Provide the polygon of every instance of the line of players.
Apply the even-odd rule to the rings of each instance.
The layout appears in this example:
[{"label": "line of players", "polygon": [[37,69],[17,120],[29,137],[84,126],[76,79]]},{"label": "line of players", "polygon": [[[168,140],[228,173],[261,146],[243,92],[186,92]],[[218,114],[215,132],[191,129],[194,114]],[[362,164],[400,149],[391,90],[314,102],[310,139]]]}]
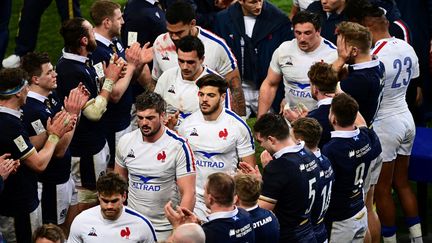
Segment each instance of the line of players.
[{"label": "line of players", "polygon": [[[57,66],[58,78],[58,82],[57,93],[60,99],[49,97],[51,92],[56,88],[56,73],[52,70],[52,66],[46,58],[37,55],[28,57],[29,73],[31,73],[30,88],[29,100],[33,99],[40,102],[33,105],[36,106],[46,105],[39,108],[40,112],[35,112],[34,119],[24,115],[24,119],[29,119],[26,123],[27,128],[30,132],[31,144],[42,153],[43,157],[34,162],[30,159],[35,151],[31,149],[32,147],[25,139],[17,137],[14,141],[15,146],[21,153],[27,151],[21,156],[11,156],[15,159],[28,160],[29,167],[35,164],[41,167],[32,168],[40,172],[48,165],[57,166],[64,170],[60,178],[49,177],[48,181],[42,181],[45,188],[55,188],[50,191],[58,191],[55,196],[62,199],[66,199],[67,203],[63,203],[63,208],[57,207],[53,207],[52,200],[57,200],[52,198],[46,199],[48,203],[45,203],[42,195],[42,207],[47,207],[42,212],[48,215],[48,211],[55,211],[50,213],[55,222],[59,224],[65,219],[66,214],[65,205],[74,204],[72,194],[73,182],[77,184],[78,192],[79,211],[91,206],[97,202],[97,198],[94,192],[96,178],[105,170],[107,161],[109,147],[114,150],[113,146],[121,135],[130,131],[130,118],[127,107],[131,106],[130,96],[124,95],[127,91],[129,84],[133,78],[141,75],[145,65],[151,58],[148,46],[141,48],[134,43],[129,48],[125,50],[120,43],[115,42],[114,37],[118,35],[119,28],[122,22],[120,8],[114,4],[111,9],[95,7],[93,12],[103,9],[107,9],[108,13],[92,13],[96,26],[94,36],[92,27],[89,22],[82,19],[75,19],[64,25],[61,32],[65,40],[65,45],[64,54]],[[131,189],[136,191],[135,200],[133,191],[131,192],[132,198],[130,204],[137,203],[136,208],[142,207],[146,208],[153,203],[145,203],[144,191],[150,191],[162,193],[163,197],[171,199],[170,194],[165,194],[159,191],[167,188],[158,186],[164,183],[172,184],[175,178],[182,196],[179,204],[192,210],[195,199],[194,179],[187,175],[192,175],[195,169],[193,158],[195,156],[198,178],[196,183],[198,186],[196,190],[198,194],[196,205],[201,205],[201,210],[197,210],[199,215],[205,220],[205,209],[203,199],[204,190],[202,189],[206,176],[214,169],[235,170],[238,156],[253,167],[255,160],[253,155],[254,151],[252,135],[246,125],[235,113],[218,106],[217,113],[213,109],[217,105],[230,103],[225,100],[227,87],[222,86],[209,91],[205,90],[199,92],[199,99],[202,104],[198,106],[197,100],[193,101],[196,107],[187,113],[197,112],[185,121],[197,120],[190,127],[186,129],[188,122],[179,124],[174,119],[174,124],[179,125],[180,134],[187,138],[192,148],[187,147],[187,142],[173,133],[171,135],[168,130],[158,130],[156,134],[152,134],[154,128],[164,120],[161,115],[166,111],[160,107],[153,107],[155,114],[138,114],[138,113],[149,109],[145,105],[138,109],[137,113],[138,123],[145,142],[155,143],[163,135],[167,135],[176,141],[176,146],[170,145],[166,151],[163,146],[158,150],[152,149],[148,155],[157,159],[160,163],[164,163],[168,156],[174,153],[179,156],[176,160],[184,162],[183,168],[176,168],[175,172],[166,177],[162,178],[160,173],[152,173],[140,171],[142,168],[137,167],[139,171],[131,172],[135,167],[128,167],[126,161],[129,159],[143,158],[137,155],[145,150],[139,149],[134,149],[126,143],[133,141],[133,139],[122,139],[126,142],[119,142],[118,155],[115,171],[120,172],[124,177],[129,178]],[[180,32],[188,32],[192,36],[196,35],[198,38],[189,37],[178,42],[179,48],[176,52],[178,58],[180,67],[176,73],[180,80],[187,81],[187,80],[194,81],[201,77],[204,72],[215,72],[210,69],[203,68],[204,56],[202,53],[203,45],[199,40],[199,33],[203,34],[211,39],[205,32],[194,26],[189,19],[184,21],[182,20],[175,24],[181,27],[179,31],[172,31],[173,35],[167,36],[163,40],[167,41],[174,36],[180,35]],[[322,43],[322,40],[319,36],[319,24],[316,26],[312,19],[308,20],[308,14],[302,12],[299,16],[300,21],[297,22],[293,19],[298,45],[293,45],[306,52],[314,51],[317,46],[313,44],[312,49],[307,49],[309,44]],[[339,57],[333,66],[337,66],[337,61],[345,62],[349,63],[354,62],[359,53],[365,54],[362,57],[368,56],[369,48],[363,48],[353,45],[355,48],[343,44],[346,43],[352,44],[351,40],[345,41],[340,41],[338,47]],[[60,154],[70,150],[71,156],[69,162],[67,155],[65,163],[72,163],[73,181],[69,176],[69,170],[66,171],[67,166],[62,166],[57,163],[48,163],[54,151],[45,152],[43,146],[48,143],[63,145],[58,148]],[[156,229],[162,239],[169,235],[170,227],[162,214],[163,210],[160,204],[156,204],[161,209],[156,211],[154,206],[148,211],[142,210],[145,215],[152,219]],[[411,68],[416,66],[415,58],[410,58],[409,62],[406,58],[401,61],[399,71],[406,71],[410,74],[406,77],[402,75],[405,79],[400,82],[397,78],[385,84],[391,83],[392,88],[406,87],[409,82],[409,79],[417,75],[414,69],[413,74]],[[60,124],[72,125],[66,126],[70,131],[58,131],[52,132],[46,124],[50,124],[48,117],[52,117],[59,109],[60,103],[64,103],[65,108],[73,116],[66,114],[61,114],[52,120]],[[20,188],[23,190],[31,190],[33,193],[26,193],[31,199],[31,206],[27,205],[23,207],[26,209],[18,213],[12,212],[5,212],[4,216],[11,216],[16,219],[16,215],[24,214],[23,217],[30,212],[34,212],[37,199],[34,195],[34,182],[30,181],[31,186]],[[297,64],[300,62],[285,57],[278,57],[274,54],[274,61],[272,60],[271,70],[275,71],[282,67],[290,66],[289,62]],[[15,87],[6,87],[3,96],[15,95],[25,91],[25,84],[20,84]],[[374,25],[378,20],[383,22],[376,28],[381,30],[385,21],[381,19],[382,13],[375,11],[376,16],[370,16],[369,21],[369,28],[373,30]],[[301,35],[305,35],[299,28],[305,25],[312,28],[312,32],[316,34],[309,40],[301,41]],[[230,155],[222,159],[218,158],[222,152],[231,148],[232,150],[232,144],[236,144],[239,151],[237,155]],[[209,134],[210,129],[205,126],[199,128],[203,130],[198,130],[198,125],[209,124],[213,125],[223,121],[229,124],[220,123],[216,134]],[[170,84],[166,93],[174,94],[185,93],[179,89],[184,88],[177,84]],[[217,145],[216,141],[221,141],[226,148],[216,150],[212,147]],[[357,178],[355,185],[361,188],[365,178]],[[358,172],[361,177],[366,176],[367,167],[366,165]],[[97,63],[92,67],[87,57],[91,51],[93,60]],[[7,181],[5,191],[15,189],[15,186],[11,186],[12,182]],[[357,100],[361,109],[368,109],[372,110],[369,105],[363,105]],[[15,199],[13,194],[7,194],[3,193],[1,197]],[[96,77],[103,78],[105,75],[105,82],[102,84],[98,83]],[[238,141],[229,140],[228,137],[244,137]],[[105,70],[100,62],[111,63]],[[373,115],[365,119],[368,124],[372,123]],[[174,105],[179,105],[183,101],[181,99],[175,99]],[[157,179],[161,182],[154,185],[148,181]],[[270,195],[270,203],[274,203],[276,199],[274,195]],[[357,68],[353,64],[352,70],[362,70],[359,64]],[[269,93],[264,93],[260,95],[260,104],[261,102],[261,97],[266,98]],[[377,62],[375,62],[363,68],[375,67]],[[25,101],[25,97],[20,97],[19,106]],[[221,114],[226,114],[230,119],[225,118],[220,120]],[[345,34],[341,32],[341,36],[349,37],[349,29]],[[403,155],[408,155],[410,150],[409,145]],[[76,130],[75,127],[75,119],[80,119]],[[180,105],[178,113],[184,110],[184,105]],[[45,190],[47,197],[53,197],[53,193],[49,193]],[[323,42],[336,52],[333,45]],[[377,53],[383,49],[380,45],[377,45]],[[31,106],[28,112],[36,111],[37,109]],[[206,146],[207,141],[213,141],[210,147]],[[146,134],[153,138],[146,142]],[[238,124],[239,129],[233,129],[233,124]],[[315,85],[316,92],[320,91],[319,85]],[[140,133],[136,131],[135,137],[140,138]],[[322,90],[325,96],[332,92],[326,92],[326,90]],[[70,103],[74,103],[71,108],[66,107]],[[234,163],[225,165],[226,160]],[[378,100],[379,99],[371,94],[372,99]],[[179,182],[179,178],[185,179],[184,182]],[[384,102],[391,99],[383,97]],[[182,42],[184,43],[184,49],[180,47]],[[174,51],[167,47],[165,51]],[[66,189],[62,189],[57,185],[62,185]],[[127,69],[123,68],[126,65],[125,60],[127,60]],[[387,103],[391,105],[395,105],[392,101]],[[117,57],[117,55],[125,57],[122,59]],[[115,111],[108,116],[110,110]],[[307,20],[301,20],[302,15]],[[343,81],[341,83],[342,89],[344,89]],[[198,87],[196,87],[194,92],[198,92]],[[196,137],[201,137],[194,142],[193,142]],[[162,171],[169,171],[165,167]],[[179,151],[183,151],[183,154],[178,154]],[[168,163],[162,166],[169,167]],[[202,115],[198,114],[200,108]],[[65,194],[60,194],[61,191],[66,192]],[[166,80],[172,81],[173,77]],[[275,59],[279,58],[279,64]],[[25,78],[21,73],[21,79]],[[106,134],[112,134],[108,138]],[[362,193],[354,195],[358,197]],[[407,70],[401,69],[406,66]],[[63,137],[64,132],[68,135]],[[240,135],[234,134],[239,131]],[[104,141],[106,137],[108,144]],[[101,21],[98,21],[98,14]],[[276,73],[283,73],[283,70]],[[44,117],[39,116],[45,113]],[[10,202],[10,199],[3,202]],[[397,43],[394,39],[392,43]],[[110,58],[113,53],[114,58]],[[167,59],[172,60],[172,56]],[[231,63],[231,67],[236,64]],[[200,144],[203,140],[205,144]],[[184,172],[179,170],[184,168]],[[59,176],[56,171],[55,176]],[[69,214],[73,211],[69,209]],[[336,220],[341,220],[341,218],[336,218]],[[379,36],[375,37],[378,41]],[[374,60],[368,60],[370,63]],[[212,79],[218,79],[213,76]],[[64,102],[60,101],[66,98]],[[22,194],[17,191],[16,194]],[[310,88],[313,90],[314,85]],[[151,95],[146,98],[150,99]],[[87,102],[90,97],[91,101]],[[330,104],[326,101],[326,105]],[[121,116],[119,112],[123,112]],[[393,160],[389,157],[389,161]],[[105,16],[112,16],[108,18]],[[183,114],[186,116],[190,114]]]}]

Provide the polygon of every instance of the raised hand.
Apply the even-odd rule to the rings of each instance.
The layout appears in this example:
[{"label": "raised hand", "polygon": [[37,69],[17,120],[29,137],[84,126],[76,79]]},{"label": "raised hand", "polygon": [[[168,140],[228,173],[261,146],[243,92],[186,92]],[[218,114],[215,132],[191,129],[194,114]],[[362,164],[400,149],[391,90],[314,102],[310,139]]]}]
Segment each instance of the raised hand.
[{"label": "raised hand", "polygon": [[142,64],[140,60],[140,54],[141,50],[140,45],[138,42],[134,42],[130,47],[126,49],[125,54],[128,65],[130,65],[136,67]]},{"label": "raised hand", "polygon": [[89,99],[89,95],[88,91],[87,91],[84,86],[84,89],[82,83],[79,83],[79,84],[76,88],[71,90],[68,97],[65,97],[64,104],[66,111],[72,114],[79,116],[80,113],[82,109],[88,100]]},{"label": "raised hand", "polygon": [[140,54],[140,61],[142,64],[146,64],[151,62],[153,59],[153,47],[148,47],[150,46],[150,42],[147,42],[142,48]]},{"label": "raised hand", "polygon": [[66,133],[72,130],[73,130],[77,120],[77,116],[76,115],[72,115],[67,112],[63,110],[62,110],[55,115],[53,119],[49,118],[48,117],[47,126],[47,130],[48,134],[52,134],[56,135],[60,138]]},{"label": "raised hand", "polygon": [[118,57],[117,54],[114,54],[110,60],[110,62],[108,66],[104,63],[103,66],[106,79],[109,79],[115,82],[120,78],[123,70],[123,68],[125,65],[126,64],[125,61]]}]

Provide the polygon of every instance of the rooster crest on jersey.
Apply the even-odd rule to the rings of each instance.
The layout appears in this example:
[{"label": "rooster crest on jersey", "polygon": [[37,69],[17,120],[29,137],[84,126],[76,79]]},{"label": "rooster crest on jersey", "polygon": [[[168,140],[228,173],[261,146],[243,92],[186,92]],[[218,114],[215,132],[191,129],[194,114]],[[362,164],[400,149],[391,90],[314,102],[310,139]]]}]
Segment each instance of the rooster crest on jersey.
[{"label": "rooster crest on jersey", "polygon": [[122,238],[130,239],[129,238],[129,237],[131,233],[129,227],[125,227],[127,228],[121,230],[120,234]]},{"label": "rooster crest on jersey", "polygon": [[162,152],[159,152],[157,156],[157,160],[162,161],[160,162],[164,163],[166,158],[166,154],[165,151],[160,151]]},{"label": "rooster crest on jersey", "polygon": [[219,131],[219,137],[225,140],[226,140],[227,136],[228,136],[228,132],[226,128],[224,128],[224,130]]}]

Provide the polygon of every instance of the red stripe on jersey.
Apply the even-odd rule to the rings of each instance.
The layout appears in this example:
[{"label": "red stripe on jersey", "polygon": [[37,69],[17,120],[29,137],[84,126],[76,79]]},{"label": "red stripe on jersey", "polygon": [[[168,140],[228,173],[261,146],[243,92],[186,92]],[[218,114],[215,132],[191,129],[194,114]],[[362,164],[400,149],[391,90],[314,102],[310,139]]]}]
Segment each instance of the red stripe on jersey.
[{"label": "red stripe on jersey", "polygon": [[404,40],[408,43],[410,43],[409,34],[409,30],[408,28],[403,21],[397,20],[393,22],[395,23],[395,24],[399,26],[402,30],[404,35]]},{"label": "red stripe on jersey", "polygon": [[383,41],[375,50],[373,53],[373,55],[377,55],[380,50],[387,44],[387,41]]},{"label": "red stripe on jersey", "polygon": [[185,142],[189,150],[189,152],[191,156],[191,161],[194,173],[196,171],[195,162],[194,154],[193,151],[190,146],[188,142]]}]

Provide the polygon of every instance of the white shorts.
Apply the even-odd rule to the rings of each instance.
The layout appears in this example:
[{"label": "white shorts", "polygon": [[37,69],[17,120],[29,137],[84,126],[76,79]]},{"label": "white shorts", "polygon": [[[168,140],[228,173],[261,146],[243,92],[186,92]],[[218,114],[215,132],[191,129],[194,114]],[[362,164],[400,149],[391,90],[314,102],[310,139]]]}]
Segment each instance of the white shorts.
[{"label": "white shorts", "polygon": [[[80,170],[80,165],[82,158],[80,157],[72,157],[71,162],[71,171],[73,180],[78,191],[78,202],[83,204],[83,200],[81,194],[83,187],[85,187],[84,183],[90,183],[95,184],[100,175],[105,174],[109,160],[110,156],[110,152],[108,144],[106,142],[104,148],[99,152],[91,157],[91,159],[93,162],[93,169],[91,178],[83,178],[82,174],[83,174]],[[95,194],[97,190],[92,190],[84,189],[84,191],[89,191]],[[92,200],[93,201],[97,200],[97,197],[93,197]]]},{"label": "white shorts", "polygon": [[374,121],[373,125],[373,129],[379,137],[381,143],[382,149],[382,153],[381,155],[383,162],[391,162],[396,158],[398,154],[403,155],[410,155],[413,146],[415,135],[416,130],[414,121],[410,112],[405,112],[397,115]]},{"label": "white shorts", "polygon": [[244,93],[246,106],[246,118],[249,118],[252,113],[257,114],[258,112],[258,104],[259,90],[255,90],[252,86],[244,82],[242,82],[242,88]]},{"label": "white shorts", "polygon": [[[40,203],[35,210],[29,214],[24,214],[19,216],[13,217],[4,216],[0,215],[0,232],[2,233],[4,241],[10,243],[17,242],[16,236],[19,235],[24,238],[31,239],[32,234],[38,227],[42,226],[42,214],[41,207]],[[17,225],[15,221],[19,222]]]},{"label": "white shorts", "polygon": [[366,207],[362,207],[364,208],[352,217],[345,220],[332,222],[332,227],[331,229],[329,242],[339,243],[344,242],[354,242],[363,243],[366,232],[368,227],[367,216],[367,211]]},{"label": "white shorts", "polygon": [[78,203],[77,196],[77,191],[74,183],[71,176],[68,181],[62,184],[54,185],[56,184],[44,183],[38,182],[38,193],[41,204],[43,215],[43,222],[59,225],[64,223],[69,207]]},{"label": "white shorts", "polygon": [[371,161],[368,172],[365,179],[364,190],[364,198],[366,198],[366,194],[367,194],[371,186],[376,185],[378,181],[382,166],[382,160],[381,156],[377,156],[379,157]]}]

